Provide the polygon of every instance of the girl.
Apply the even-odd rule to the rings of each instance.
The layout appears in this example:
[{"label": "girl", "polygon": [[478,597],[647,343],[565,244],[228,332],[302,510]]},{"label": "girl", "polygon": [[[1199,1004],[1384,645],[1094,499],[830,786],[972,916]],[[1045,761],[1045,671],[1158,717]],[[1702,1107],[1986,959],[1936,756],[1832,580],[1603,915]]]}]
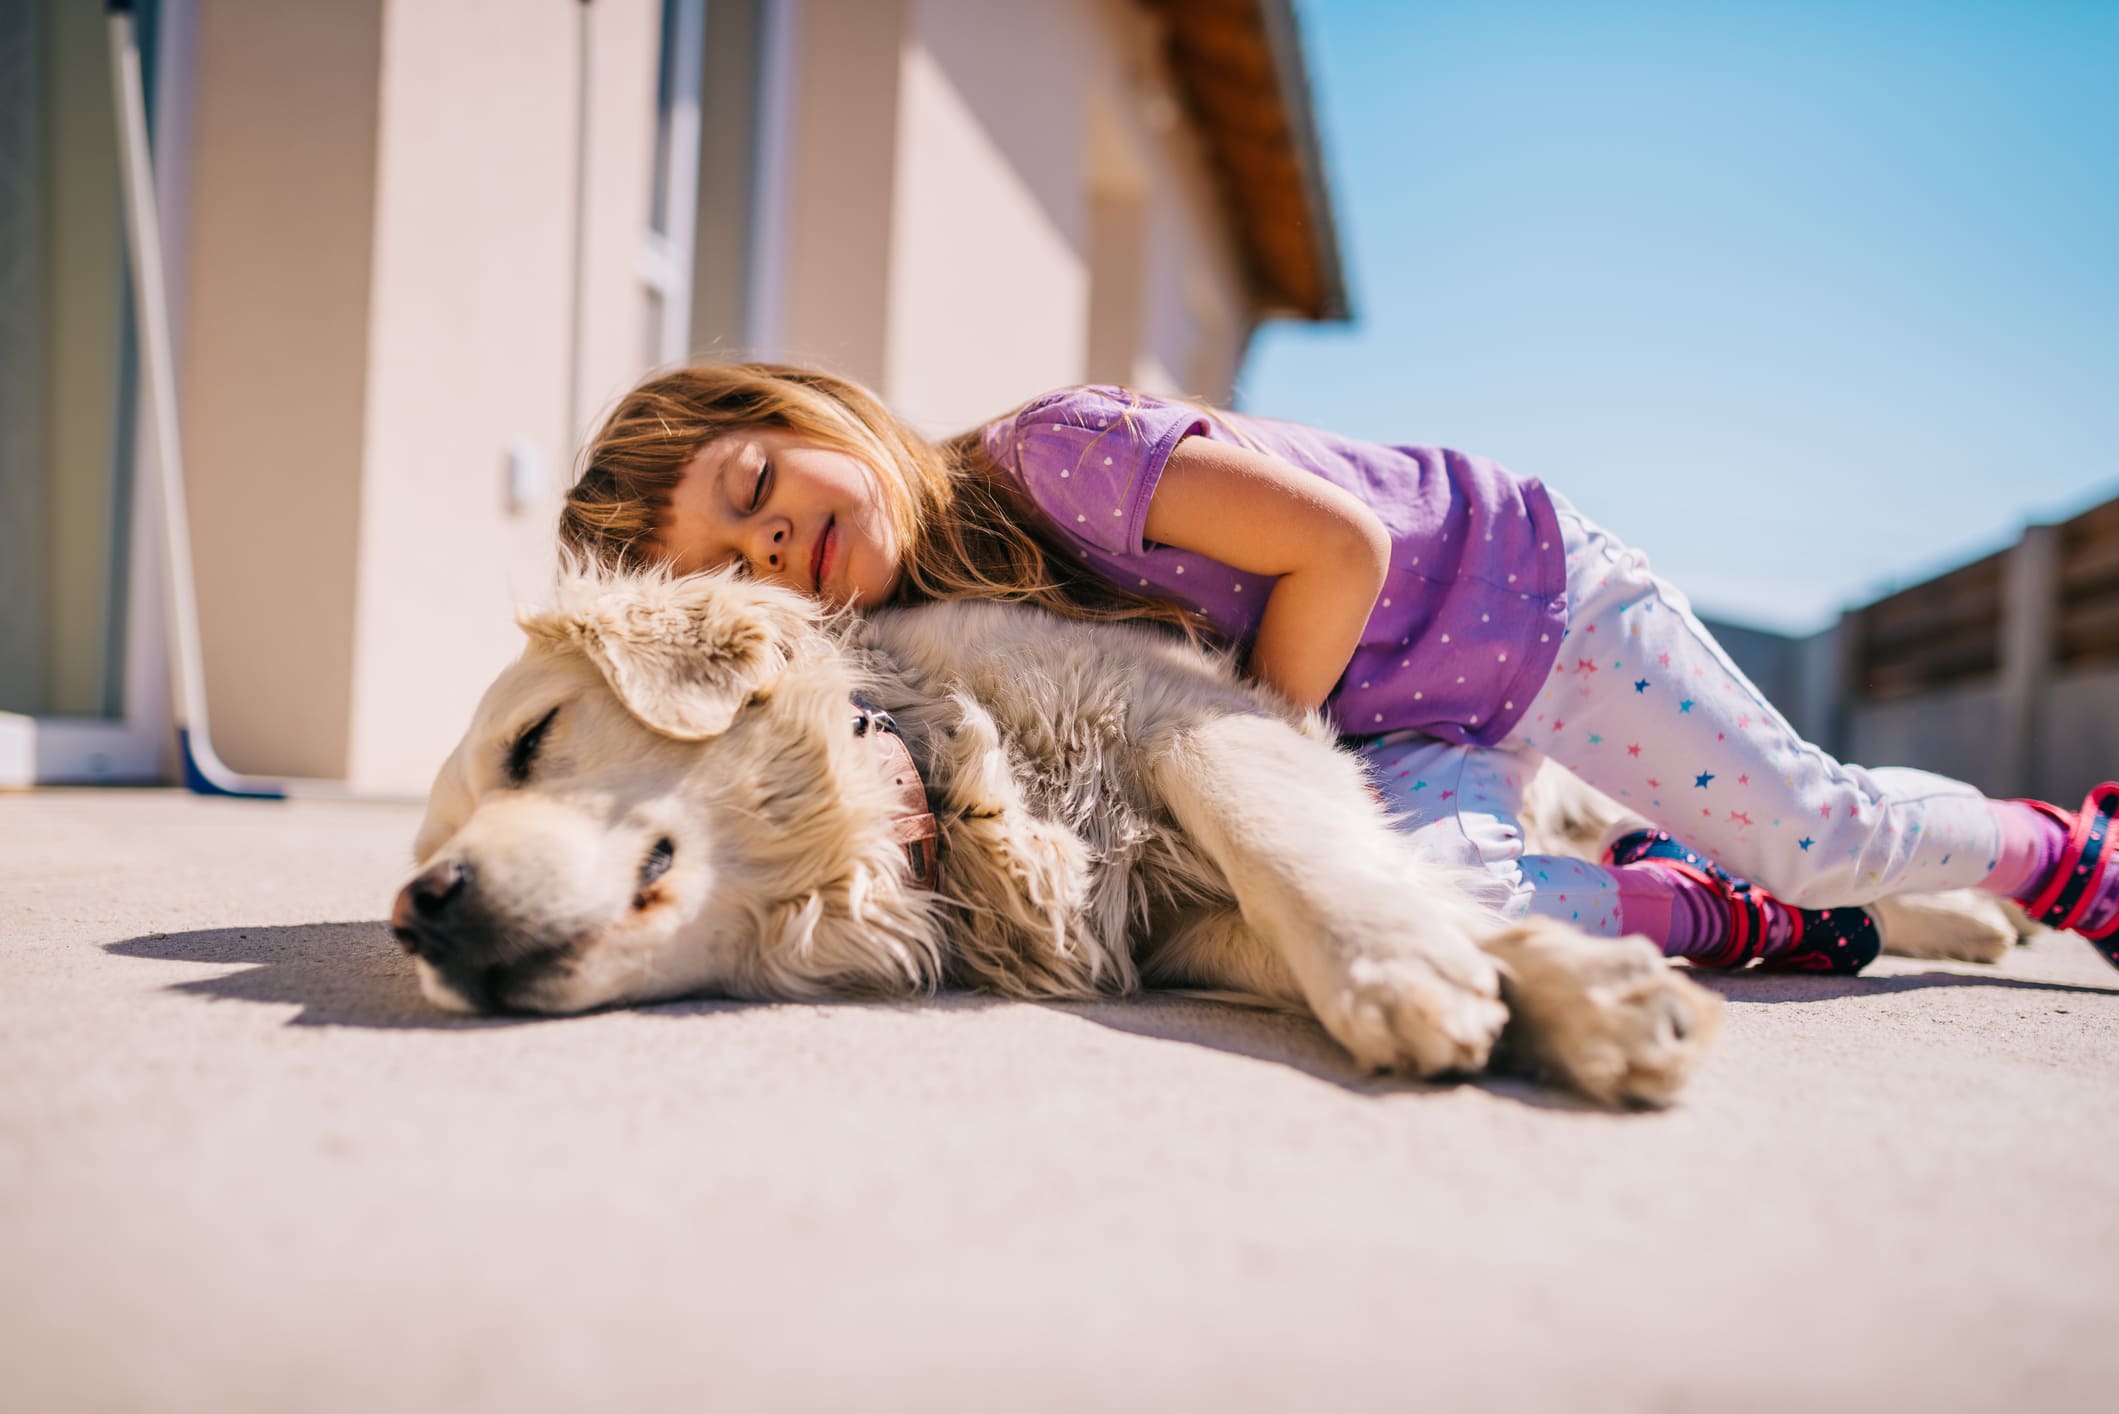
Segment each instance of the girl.
[{"label": "girl", "polygon": [[[1475,456],[1433,447],[1387,447],[1102,386],[1060,390],[939,446],[924,441],[858,385],[820,372],[763,363],[689,368],[651,380],[620,401],[595,439],[561,517],[563,543],[609,564],[667,564],[682,574],[732,565],[822,599],[861,607],[963,597],[1020,599],[1077,619],[1150,619],[1235,648],[1250,673],[1297,705],[1323,710],[1355,743],[1403,824],[1503,880],[1514,911],[1560,916],[1599,934],[1642,933],[1698,965],[1855,972],[1878,953],[1876,925],[1860,905],[1894,892],[1980,886],[2091,939],[2119,967],[2119,869],[2107,865],[2119,783],[2099,785],[2074,814],[2041,802],[1994,801],[1941,776],[1845,766],[1797,736],[1646,562],[1541,484]],[[1664,827],[1621,836],[1599,864],[1525,854],[1518,818],[1524,781],[1542,754]]]}]

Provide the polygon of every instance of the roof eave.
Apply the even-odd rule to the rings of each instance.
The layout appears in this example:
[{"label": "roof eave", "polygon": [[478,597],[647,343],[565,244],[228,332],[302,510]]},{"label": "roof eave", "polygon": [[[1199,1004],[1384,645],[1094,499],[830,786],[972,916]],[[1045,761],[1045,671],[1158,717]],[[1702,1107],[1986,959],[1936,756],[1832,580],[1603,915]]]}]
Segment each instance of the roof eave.
[{"label": "roof eave", "polygon": [[1254,317],[1344,321],[1351,311],[1293,0],[1141,0],[1165,18],[1164,49],[1170,73],[1199,131],[1237,236]]}]

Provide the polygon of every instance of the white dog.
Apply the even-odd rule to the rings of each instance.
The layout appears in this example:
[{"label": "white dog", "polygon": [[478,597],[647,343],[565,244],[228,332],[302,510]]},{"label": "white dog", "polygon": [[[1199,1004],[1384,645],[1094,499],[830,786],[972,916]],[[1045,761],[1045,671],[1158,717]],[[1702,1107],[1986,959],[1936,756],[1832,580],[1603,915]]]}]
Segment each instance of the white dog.
[{"label": "white dog", "polygon": [[440,771],[392,921],[430,999],[446,1008],[561,1012],[704,993],[754,999],[913,995],[955,985],[1022,997],[1081,998],[1176,986],[1306,1009],[1364,1066],[1428,1076],[1479,1071],[1497,1056],[1606,1103],[1661,1104],[1673,1098],[1715,1027],[1719,1003],[1639,939],[1605,942],[1544,920],[1509,923],[1490,911],[1488,877],[1432,861],[1385,817],[1354,758],[1334,748],[1326,727],[1241,680],[1228,663],[1147,628],[1068,623],[1020,606],[966,602],[835,618],[797,595],[731,576],[574,576],[563,582],[554,607],[523,619],[530,646],[487,692],[468,734]]}]

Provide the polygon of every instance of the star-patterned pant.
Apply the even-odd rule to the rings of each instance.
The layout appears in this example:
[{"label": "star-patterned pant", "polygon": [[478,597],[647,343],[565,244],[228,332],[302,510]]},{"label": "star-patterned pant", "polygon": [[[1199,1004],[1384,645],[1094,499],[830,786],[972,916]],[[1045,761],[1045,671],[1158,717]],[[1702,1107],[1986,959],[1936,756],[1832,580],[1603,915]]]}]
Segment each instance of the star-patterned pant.
[{"label": "star-patterned pant", "polygon": [[1525,855],[1519,819],[1524,786],[1541,757],[1549,757],[1729,869],[1798,907],[1823,908],[1862,904],[1895,892],[1977,886],[1993,869],[2001,836],[1989,802],[1969,785],[1924,772],[1845,765],[1802,739],[1737,668],[1693,614],[1683,593],[1652,575],[1646,559],[1586,520],[1557,494],[1554,501],[1565,545],[1569,618],[1561,655],[1523,722],[1496,748],[1461,747],[1407,732],[1379,738],[1363,747],[1378,787],[1413,829],[1449,855],[1483,866],[1510,885],[1512,912],[1556,916],[1603,935],[1620,934],[1619,878],[1612,871],[1572,858]]}]

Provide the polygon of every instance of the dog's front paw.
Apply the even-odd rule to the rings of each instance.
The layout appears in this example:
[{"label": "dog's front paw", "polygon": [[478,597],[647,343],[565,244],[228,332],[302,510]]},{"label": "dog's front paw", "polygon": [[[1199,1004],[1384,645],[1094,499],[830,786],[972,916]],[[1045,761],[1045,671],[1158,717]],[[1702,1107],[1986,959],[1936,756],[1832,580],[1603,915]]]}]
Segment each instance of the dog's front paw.
[{"label": "dog's front paw", "polygon": [[1468,947],[1464,956],[1433,958],[1418,953],[1350,958],[1335,984],[1313,1003],[1324,1026],[1368,1070],[1401,1070],[1424,1078],[1483,1070],[1508,1015],[1500,998],[1500,977],[1490,961]]},{"label": "dog's front paw", "polygon": [[1556,922],[1533,918],[1486,942],[1487,951],[1501,962],[1511,1020],[1498,1058],[1502,1064],[1572,1088],[1602,1104],[1653,1107],[1668,1105],[1682,1086],[1718,1027],[1721,1000],[1671,967],[1654,945],[1642,938],[1596,939]]}]

